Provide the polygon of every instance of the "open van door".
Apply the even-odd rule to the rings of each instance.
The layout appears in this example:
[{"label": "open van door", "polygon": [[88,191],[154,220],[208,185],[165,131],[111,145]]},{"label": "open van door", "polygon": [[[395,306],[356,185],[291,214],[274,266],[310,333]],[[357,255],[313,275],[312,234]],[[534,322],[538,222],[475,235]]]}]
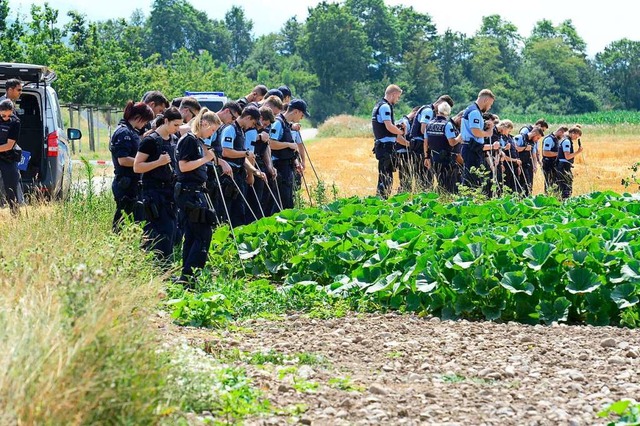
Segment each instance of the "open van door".
[{"label": "open van door", "polygon": [[29,64],[13,63],[0,62],[0,85],[3,86],[6,81],[13,78],[18,78],[25,84],[33,83],[40,84],[40,83],[49,84],[56,80],[57,77],[54,71],[49,70],[46,66]]}]

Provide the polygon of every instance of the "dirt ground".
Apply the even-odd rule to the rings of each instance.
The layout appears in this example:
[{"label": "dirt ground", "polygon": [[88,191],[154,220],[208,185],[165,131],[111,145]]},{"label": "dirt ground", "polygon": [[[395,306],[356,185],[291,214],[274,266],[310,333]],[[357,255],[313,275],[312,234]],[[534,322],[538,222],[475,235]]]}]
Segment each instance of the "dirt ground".
[{"label": "dirt ground", "polygon": [[[218,357],[239,351],[248,354],[264,353],[279,354],[282,362],[258,364],[235,360],[230,364],[245,368],[255,384],[271,402],[273,410],[281,413],[247,419],[245,425],[309,424],[314,425],[363,425],[386,424],[423,425],[584,425],[607,424],[596,415],[606,404],[620,399],[640,396],[640,336],[637,331],[607,327],[571,326],[528,326],[514,323],[452,322],[407,315],[382,315],[354,315],[338,319],[320,320],[294,315],[280,321],[252,320],[237,324],[237,330],[219,335],[211,331],[167,326],[167,332],[174,337],[187,338],[193,346],[206,348]],[[301,354],[315,361],[303,363]]]},{"label": "dirt ground", "polygon": [[[309,142],[308,149],[311,159],[320,177],[329,185],[335,183],[341,196],[361,195],[360,196],[374,195],[377,182],[377,162],[372,152],[373,140],[365,138],[328,138]],[[631,172],[628,168],[640,159],[640,138],[634,138],[627,135],[596,135],[583,137],[584,152],[577,158],[574,170],[574,195],[600,190],[610,189],[620,193],[626,191],[621,184],[622,178],[630,177]],[[534,189],[535,194],[543,192],[543,178],[540,170],[535,176]],[[312,171],[308,169],[306,176],[309,183],[314,182],[315,178]],[[397,186],[397,173],[394,181]]]}]

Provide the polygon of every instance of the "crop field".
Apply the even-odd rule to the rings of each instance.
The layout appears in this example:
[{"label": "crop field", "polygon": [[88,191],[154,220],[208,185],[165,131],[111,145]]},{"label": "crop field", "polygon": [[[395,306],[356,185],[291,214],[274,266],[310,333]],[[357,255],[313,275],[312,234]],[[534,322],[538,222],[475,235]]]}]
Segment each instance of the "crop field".
[{"label": "crop field", "polygon": [[[354,126],[344,131],[352,137],[330,136],[333,132],[326,132],[328,136],[309,143],[308,149],[312,160],[320,177],[328,185],[335,184],[339,191],[340,196],[366,196],[375,194],[377,179],[377,162],[372,152],[373,140],[371,136],[365,136],[370,130],[370,124],[365,120],[352,117],[340,117],[335,125]],[[595,191],[612,190],[620,193],[626,190],[620,182],[631,174],[630,167],[640,160],[640,126],[629,124],[618,125],[586,125],[582,139],[584,151],[576,160],[574,171],[574,196]],[[534,193],[542,193],[544,182],[540,170],[534,177]],[[308,182],[312,183],[316,179],[310,170],[306,174]],[[559,126],[552,120],[551,128]],[[394,181],[397,186],[397,173]],[[350,123],[356,120],[358,124]]]}]

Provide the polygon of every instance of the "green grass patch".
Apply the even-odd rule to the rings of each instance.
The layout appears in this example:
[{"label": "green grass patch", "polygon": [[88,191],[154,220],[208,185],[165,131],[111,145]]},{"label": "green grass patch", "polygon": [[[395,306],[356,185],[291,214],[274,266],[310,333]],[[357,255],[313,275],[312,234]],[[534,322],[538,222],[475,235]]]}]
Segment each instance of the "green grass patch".
[{"label": "green grass patch", "polygon": [[365,137],[373,137],[371,123],[371,119],[347,115],[340,115],[328,119],[318,127],[318,138],[342,138]]}]

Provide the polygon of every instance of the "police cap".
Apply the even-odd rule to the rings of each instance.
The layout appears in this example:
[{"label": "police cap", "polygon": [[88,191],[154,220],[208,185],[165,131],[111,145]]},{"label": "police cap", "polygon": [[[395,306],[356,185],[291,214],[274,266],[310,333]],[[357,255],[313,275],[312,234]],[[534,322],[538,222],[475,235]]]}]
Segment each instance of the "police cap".
[{"label": "police cap", "polygon": [[268,98],[268,97],[273,95],[278,97],[280,100],[284,100],[284,97],[283,92],[278,89],[270,89],[266,94],[264,98]]},{"label": "police cap", "polygon": [[301,99],[293,99],[289,104],[288,108],[291,110],[291,109],[295,109],[301,111],[306,117],[310,117],[310,115],[308,111],[307,105],[305,101]]},{"label": "police cap", "polygon": [[283,95],[285,97],[289,96],[290,98],[292,95],[292,93],[290,89],[285,85],[281,85],[283,86],[278,87],[278,89]]}]

